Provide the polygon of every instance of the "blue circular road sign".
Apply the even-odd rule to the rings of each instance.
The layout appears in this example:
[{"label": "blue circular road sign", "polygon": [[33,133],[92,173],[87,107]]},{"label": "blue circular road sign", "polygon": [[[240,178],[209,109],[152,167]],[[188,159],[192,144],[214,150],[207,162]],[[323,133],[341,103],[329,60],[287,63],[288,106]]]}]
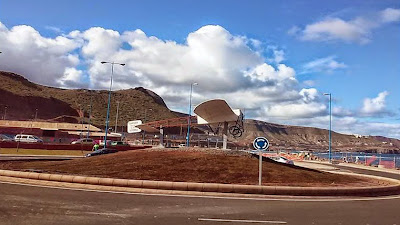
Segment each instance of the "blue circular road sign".
[{"label": "blue circular road sign", "polygon": [[258,137],[254,139],[253,143],[253,147],[258,150],[267,150],[269,146],[269,141],[264,137]]}]

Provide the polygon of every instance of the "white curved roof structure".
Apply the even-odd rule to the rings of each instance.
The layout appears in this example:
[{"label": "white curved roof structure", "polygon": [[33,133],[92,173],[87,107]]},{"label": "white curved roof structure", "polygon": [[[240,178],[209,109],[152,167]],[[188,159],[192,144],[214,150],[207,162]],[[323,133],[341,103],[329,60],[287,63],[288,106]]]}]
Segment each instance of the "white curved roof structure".
[{"label": "white curved roof structure", "polygon": [[229,106],[225,100],[221,99],[212,99],[214,100],[209,100],[202,103],[195,107],[194,112],[197,116],[197,123],[200,124],[212,124],[224,122],[230,122],[237,121],[242,115],[242,113],[240,109],[234,109],[234,110]]}]

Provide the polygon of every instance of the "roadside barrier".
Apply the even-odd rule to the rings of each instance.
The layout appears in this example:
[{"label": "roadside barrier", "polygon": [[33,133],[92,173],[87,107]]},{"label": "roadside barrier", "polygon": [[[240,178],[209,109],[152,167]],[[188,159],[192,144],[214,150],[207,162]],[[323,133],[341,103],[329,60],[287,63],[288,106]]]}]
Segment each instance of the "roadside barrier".
[{"label": "roadside barrier", "polygon": [[352,175],[365,177],[374,178],[379,185],[368,187],[301,187],[279,186],[240,185],[232,184],[206,183],[180,182],[136,180],[90,177],[67,175],[16,171],[4,170],[0,170],[0,176],[4,176],[22,178],[62,182],[86,184],[97,185],[126,187],[144,189],[153,189],[172,190],[198,192],[210,192],[233,193],[248,194],[271,195],[283,195],[306,196],[375,196],[396,194],[400,193],[400,181],[393,179],[364,175]]}]

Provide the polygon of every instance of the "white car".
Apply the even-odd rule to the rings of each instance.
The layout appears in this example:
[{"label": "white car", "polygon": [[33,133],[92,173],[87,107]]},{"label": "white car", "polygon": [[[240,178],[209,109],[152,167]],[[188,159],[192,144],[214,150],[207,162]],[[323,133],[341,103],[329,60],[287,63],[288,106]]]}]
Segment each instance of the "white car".
[{"label": "white car", "polygon": [[43,140],[38,137],[33,135],[19,134],[14,137],[14,140],[18,142],[33,143],[43,143]]}]

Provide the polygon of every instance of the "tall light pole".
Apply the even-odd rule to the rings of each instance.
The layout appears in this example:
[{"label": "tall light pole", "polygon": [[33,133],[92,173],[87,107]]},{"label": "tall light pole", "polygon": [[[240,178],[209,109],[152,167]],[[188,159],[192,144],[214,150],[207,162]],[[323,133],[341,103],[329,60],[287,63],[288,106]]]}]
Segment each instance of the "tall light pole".
[{"label": "tall light pole", "polygon": [[89,136],[90,128],[91,120],[92,108],[93,94],[91,91],[91,95],[89,109],[89,116],[88,121],[87,134],[87,138],[89,138],[90,134]]},{"label": "tall light pole", "polygon": [[189,147],[190,147],[190,131],[191,115],[191,105],[192,97],[193,87],[194,85],[198,85],[198,83],[194,82],[195,83],[191,83],[190,93],[189,100],[189,109],[188,124],[187,133],[186,142],[186,146]]},{"label": "tall light pole", "polygon": [[116,118],[115,129],[115,133],[117,133],[118,119],[119,107],[119,103],[121,102],[117,101],[117,105]]},{"label": "tall light pole", "polygon": [[109,122],[109,115],[110,105],[111,95],[113,74],[114,68],[114,64],[123,66],[127,65],[125,63],[109,62],[103,61],[100,63],[105,64],[111,64],[111,75],[110,84],[108,100],[107,112],[106,121],[106,125],[104,141],[104,148],[106,148],[107,144],[107,137]]},{"label": "tall light pole", "polygon": [[332,112],[331,108],[332,110],[331,103],[331,93],[325,93],[323,94],[329,96],[329,160],[330,164],[332,162],[331,145],[331,134],[332,118]]}]

